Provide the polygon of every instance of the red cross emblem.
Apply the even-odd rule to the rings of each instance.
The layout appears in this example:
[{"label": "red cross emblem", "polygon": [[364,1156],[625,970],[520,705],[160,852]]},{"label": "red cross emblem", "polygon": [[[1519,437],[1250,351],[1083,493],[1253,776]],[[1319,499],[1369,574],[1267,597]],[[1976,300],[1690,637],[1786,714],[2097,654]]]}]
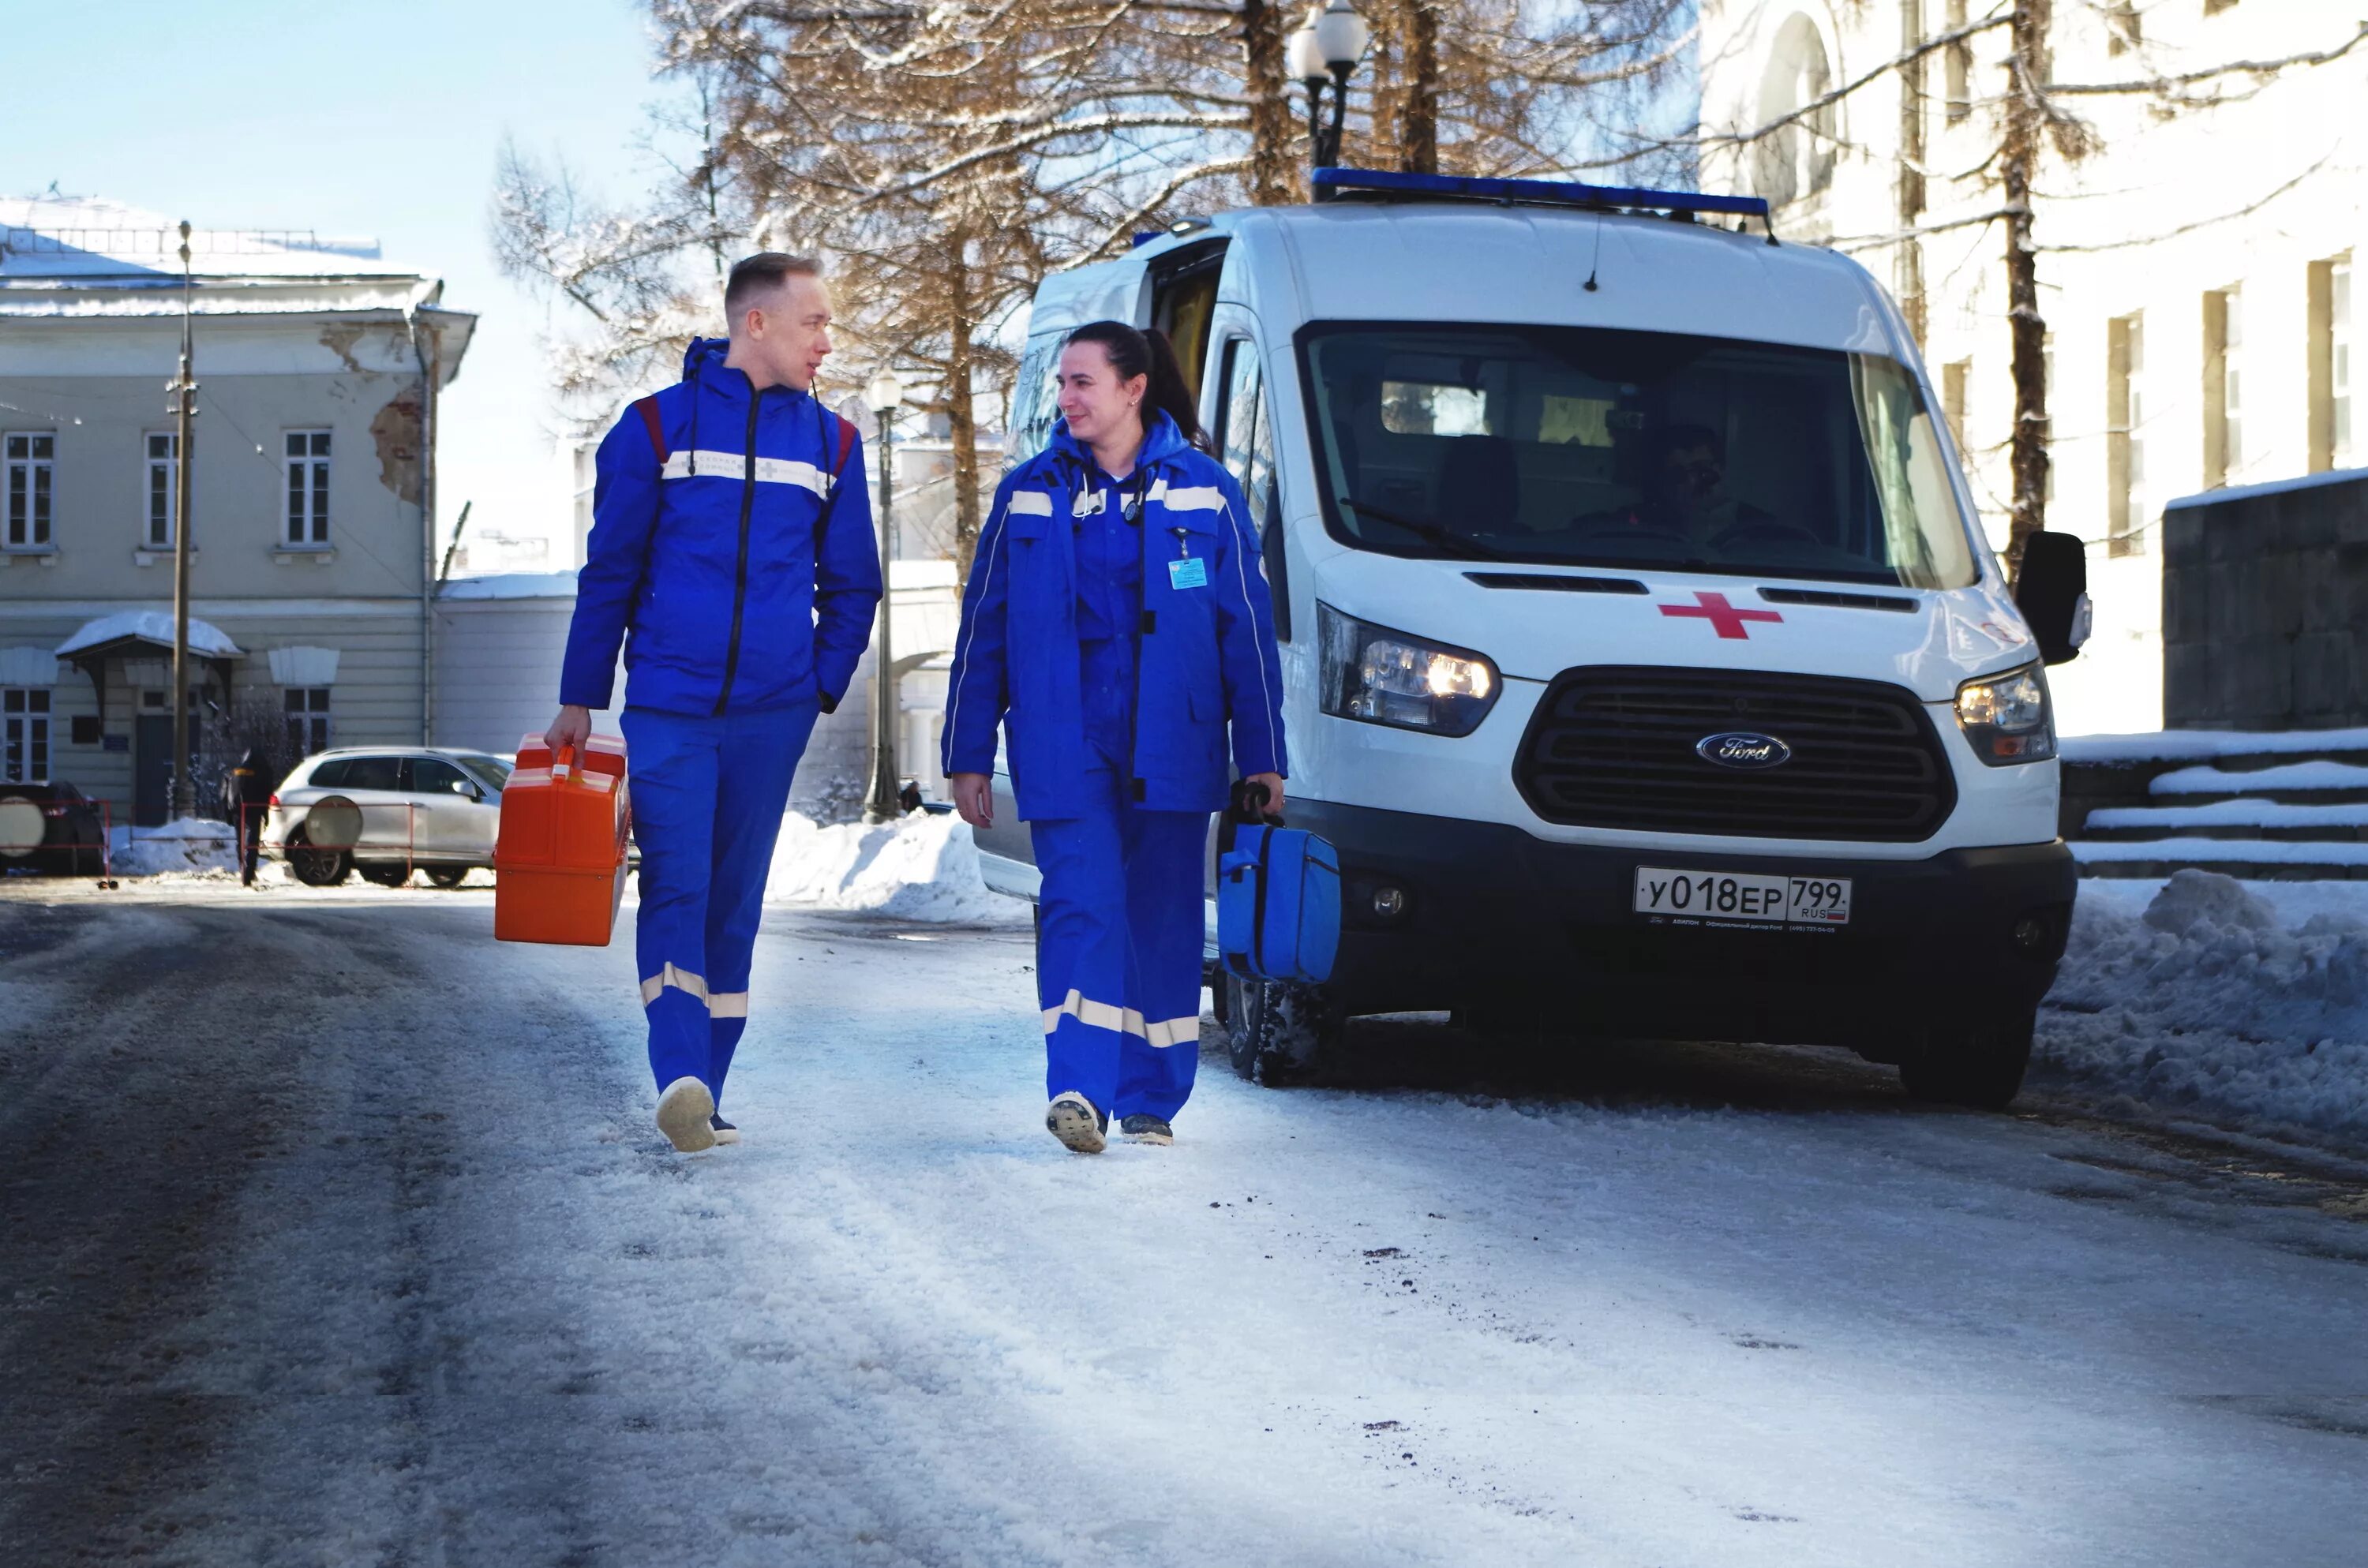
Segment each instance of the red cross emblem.
[{"label": "red cross emblem", "polygon": [[1664,616],[1704,619],[1713,623],[1720,639],[1748,639],[1748,621],[1781,622],[1782,619],[1777,612],[1757,609],[1736,609],[1721,593],[1696,591],[1698,604],[1693,606],[1665,604],[1658,607]]}]

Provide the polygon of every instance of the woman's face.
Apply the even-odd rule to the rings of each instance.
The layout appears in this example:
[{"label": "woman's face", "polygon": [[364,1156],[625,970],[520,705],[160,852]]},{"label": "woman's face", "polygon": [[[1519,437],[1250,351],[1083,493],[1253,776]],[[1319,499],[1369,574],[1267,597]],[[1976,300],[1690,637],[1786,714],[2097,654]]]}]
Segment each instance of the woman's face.
[{"label": "woman's face", "polygon": [[1128,421],[1139,431],[1141,425],[1139,406],[1147,387],[1146,376],[1121,379],[1102,343],[1084,342],[1064,347],[1059,359],[1057,405],[1074,438],[1089,445],[1129,430]]}]

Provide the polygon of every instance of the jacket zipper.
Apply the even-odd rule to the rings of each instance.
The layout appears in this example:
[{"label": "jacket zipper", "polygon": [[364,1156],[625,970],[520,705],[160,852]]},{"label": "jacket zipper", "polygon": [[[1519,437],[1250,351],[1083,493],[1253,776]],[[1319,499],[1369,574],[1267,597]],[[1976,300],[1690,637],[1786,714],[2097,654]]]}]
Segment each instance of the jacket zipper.
[{"label": "jacket zipper", "polygon": [[[1139,563],[1136,620],[1133,629],[1134,699],[1130,708],[1128,756],[1131,797],[1139,804],[1146,800],[1146,785],[1140,772],[1138,728],[1142,699],[1144,655],[1143,647],[1144,621],[1147,607],[1149,520],[1142,517],[1136,537]],[[1147,509],[1148,479],[1138,463],[1137,472],[1142,505]],[[1114,483],[1113,492],[1123,504],[1123,491]]]},{"label": "jacket zipper", "polygon": [[760,394],[752,387],[745,448],[744,485],[738,521],[738,542],[734,597],[723,685],[712,711],[718,717],[724,712],[734,679],[740,649],[747,577],[751,514],[756,489],[757,439]]}]

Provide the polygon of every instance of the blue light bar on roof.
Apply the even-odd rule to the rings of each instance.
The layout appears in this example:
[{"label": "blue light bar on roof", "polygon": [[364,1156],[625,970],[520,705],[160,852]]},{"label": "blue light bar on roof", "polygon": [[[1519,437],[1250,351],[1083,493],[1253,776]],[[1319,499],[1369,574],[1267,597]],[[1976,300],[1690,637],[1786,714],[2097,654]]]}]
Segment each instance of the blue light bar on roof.
[{"label": "blue light bar on roof", "polygon": [[1335,167],[1314,170],[1313,184],[1320,190],[1360,190],[1396,194],[1600,208],[1628,208],[1680,212],[1708,212],[1769,220],[1769,205],[1763,198],[1598,186],[1569,182],[1449,176]]}]

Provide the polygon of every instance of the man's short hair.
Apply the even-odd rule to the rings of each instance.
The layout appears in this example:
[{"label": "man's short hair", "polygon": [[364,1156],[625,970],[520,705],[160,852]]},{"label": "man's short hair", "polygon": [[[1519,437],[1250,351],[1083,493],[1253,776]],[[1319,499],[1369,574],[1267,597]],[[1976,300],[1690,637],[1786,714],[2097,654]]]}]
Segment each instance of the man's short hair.
[{"label": "man's short hair", "polygon": [[727,281],[724,299],[727,318],[735,324],[746,309],[754,304],[757,296],[780,288],[793,275],[818,278],[821,273],[820,262],[812,256],[766,251],[743,258],[733,267]]}]

